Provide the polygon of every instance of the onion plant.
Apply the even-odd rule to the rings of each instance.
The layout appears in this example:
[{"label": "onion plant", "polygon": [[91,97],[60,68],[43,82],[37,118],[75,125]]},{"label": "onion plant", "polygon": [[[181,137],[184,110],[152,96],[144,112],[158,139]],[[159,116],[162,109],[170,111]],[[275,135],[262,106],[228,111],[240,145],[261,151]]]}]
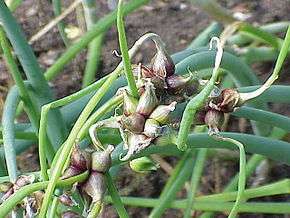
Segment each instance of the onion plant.
[{"label": "onion plant", "polygon": [[[129,50],[127,44],[125,26],[125,16],[148,2],[147,0],[131,1],[125,4],[120,0],[117,10],[96,21],[93,1],[83,1],[86,14],[88,31],[74,44],[68,41],[64,31],[64,22],[58,24],[61,36],[67,48],[51,67],[45,71],[40,68],[35,55],[11,12],[17,7],[21,7],[21,1],[10,2],[10,10],[3,0],[0,0],[0,41],[3,57],[15,84],[9,91],[5,102],[0,130],[0,142],[4,144],[0,150],[0,177],[2,193],[0,208],[1,216],[45,217],[97,217],[105,205],[112,204],[120,217],[129,217],[127,210],[128,206],[152,208],[149,217],[161,217],[168,208],[180,209],[185,217],[191,217],[196,210],[201,217],[212,217],[215,212],[223,212],[229,217],[236,217],[240,213],[253,213],[290,214],[290,204],[286,202],[262,202],[258,198],[289,193],[289,180],[285,179],[253,188],[246,187],[247,180],[259,166],[262,161],[268,159],[290,165],[290,143],[282,139],[290,130],[290,117],[269,111],[268,102],[290,104],[290,85],[272,85],[278,78],[290,48],[290,33],[289,22],[275,23],[259,27],[243,22],[238,22],[213,1],[204,1],[201,6],[207,11],[207,5],[214,5],[215,11],[209,11],[219,22],[224,20],[227,25],[224,29],[220,23],[213,23],[195,38],[186,49],[171,55],[166,51],[166,45],[156,33],[147,33],[140,37]],[[156,166],[150,158],[155,155],[174,156],[178,160],[158,198],[120,196],[115,184],[118,174],[113,172],[127,163],[135,172],[156,170]],[[239,150],[239,171],[224,188],[222,192],[199,196],[200,182],[208,157],[216,155],[216,149]],[[48,82],[59,75],[65,66],[83,49],[89,45],[87,66],[82,89],[61,99],[53,99],[53,91]],[[99,54],[102,40],[108,28],[116,23],[117,28],[121,62],[112,72],[92,83],[99,59]],[[16,156],[33,145],[38,145],[40,172],[23,173],[18,170]],[[220,131],[223,125],[229,122],[223,118],[231,115],[250,120],[253,134]],[[146,41],[152,41],[156,47],[155,54],[148,66],[142,63],[132,63],[131,59]],[[256,74],[249,64],[268,60],[276,62],[273,71],[266,81],[260,81]],[[26,123],[18,123],[16,109],[23,102],[24,112],[28,118]],[[54,0],[53,5],[56,16],[61,13],[60,1]],[[186,186],[187,194],[181,199],[177,199],[177,193]],[[26,81],[21,75],[17,59],[26,76]],[[286,34],[283,39],[276,35],[277,31]]]}]

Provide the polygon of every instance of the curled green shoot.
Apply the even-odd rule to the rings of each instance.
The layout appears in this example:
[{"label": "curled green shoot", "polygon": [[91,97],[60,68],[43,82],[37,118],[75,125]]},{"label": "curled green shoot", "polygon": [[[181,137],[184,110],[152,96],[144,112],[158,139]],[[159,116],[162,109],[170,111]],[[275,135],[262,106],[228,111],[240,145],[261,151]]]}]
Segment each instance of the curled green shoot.
[{"label": "curled green shoot", "polygon": [[275,67],[272,74],[264,84],[258,89],[252,92],[248,93],[241,93],[240,96],[242,102],[245,102],[251,99],[255,98],[260,95],[266,90],[278,79],[280,70],[281,70],[283,62],[287,56],[290,45],[290,26],[289,26],[283,43],[277,59]]},{"label": "curled green shoot", "polygon": [[212,75],[210,79],[207,83],[203,90],[193,98],[191,99],[187,105],[183,114],[178,135],[177,141],[177,145],[178,149],[183,150],[187,149],[186,143],[187,137],[189,133],[190,129],[192,123],[197,110],[201,108],[210,94],[214,87],[214,85],[218,77],[218,73],[220,64],[222,59],[223,51],[223,49],[218,38],[214,37],[211,41],[210,46],[211,49],[213,41],[216,41],[217,45],[217,52],[215,60],[215,64]]},{"label": "curled green shoot", "polygon": [[239,148],[240,158],[239,164],[240,169],[238,181],[238,190],[236,199],[235,204],[234,204],[228,217],[231,218],[235,218],[237,214],[239,207],[243,200],[243,195],[245,190],[246,180],[246,156],[243,144],[240,142],[234,139],[226,137],[216,136],[218,137],[214,137],[218,140],[229,142],[235,145]]}]

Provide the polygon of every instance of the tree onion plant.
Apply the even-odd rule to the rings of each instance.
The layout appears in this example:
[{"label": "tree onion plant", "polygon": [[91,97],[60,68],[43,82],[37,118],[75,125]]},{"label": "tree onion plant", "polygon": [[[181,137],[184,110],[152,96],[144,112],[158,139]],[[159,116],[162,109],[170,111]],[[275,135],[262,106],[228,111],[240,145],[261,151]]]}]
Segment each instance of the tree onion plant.
[{"label": "tree onion plant", "polygon": [[[21,6],[21,1],[13,1],[7,6],[4,1],[0,0],[0,41],[3,57],[15,84],[9,91],[5,102],[0,129],[0,161],[1,200],[0,209],[1,217],[11,216],[36,217],[97,217],[105,205],[112,204],[120,218],[129,217],[126,206],[153,208],[148,217],[161,217],[168,208],[181,209],[185,218],[192,217],[194,211],[200,211],[200,217],[213,217],[215,212],[224,212],[229,218],[237,217],[239,213],[253,213],[290,214],[290,204],[286,202],[262,202],[257,198],[289,193],[290,181],[286,179],[252,188],[246,187],[247,180],[259,166],[262,161],[267,159],[290,164],[290,143],[282,139],[290,130],[290,117],[269,111],[268,102],[290,104],[290,85],[272,85],[277,79],[290,48],[290,33],[289,22],[283,22],[257,27],[245,22],[237,21],[214,1],[192,1],[198,4],[218,21],[226,23],[225,29],[220,23],[213,23],[195,38],[187,48],[170,56],[160,36],[154,33],[147,33],[142,36],[128,49],[124,21],[124,16],[146,4],[149,0],[130,1],[125,4],[120,0],[116,10],[97,20],[93,1],[83,0],[88,31],[75,43],[70,42],[66,36],[64,22],[58,24],[59,32],[67,48],[54,64],[45,71],[41,69],[35,55],[11,11]],[[172,170],[169,177],[158,198],[120,196],[115,184],[117,174],[113,172],[116,167],[128,163],[131,169],[137,172],[144,172],[157,169],[158,165],[151,160],[156,154],[164,156],[175,156],[179,161]],[[216,155],[215,149],[221,148],[239,151],[239,171],[226,186],[222,192],[206,195],[198,195],[202,175],[207,158]],[[55,100],[48,82],[57,77],[78,53],[88,46],[88,62],[86,67],[82,89],[66,97]],[[93,82],[99,61],[101,44],[106,32],[115,22],[117,26],[121,61],[111,73]],[[33,145],[38,145],[40,171],[22,174],[17,167],[16,156]],[[225,118],[230,115],[251,120],[253,134],[239,133],[221,131],[223,125],[229,122]],[[132,58],[147,41],[152,41],[155,46],[155,54],[148,66],[143,63],[131,63]],[[275,61],[275,66],[268,79],[263,83],[248,64],[270,60]],[[28,116],[27,123],[17,123],[17,108]],[[61,1],[52,1],[55,15],[61,15]],[[186,185],[187,193],[182,200],[176,198],[177,193]],[[23,80],[17,61],[19,61],[27,79]],[[277,36],[278,31],[285,34],[284,40]],[[214,9],[209,10],[209,5],[214,5]]]}]

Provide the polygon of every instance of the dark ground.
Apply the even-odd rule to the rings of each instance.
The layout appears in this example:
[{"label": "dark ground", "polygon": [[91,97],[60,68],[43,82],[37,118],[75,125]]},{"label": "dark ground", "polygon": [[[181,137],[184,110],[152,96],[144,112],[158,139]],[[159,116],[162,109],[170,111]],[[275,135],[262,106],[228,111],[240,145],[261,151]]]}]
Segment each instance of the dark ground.
[{"label": "dark ground", "polygon": [[[160,1],[155,0],[148,4],[126,18],[126,27],[129,46],[142,35],[147,32],[154,32],[160,35],[166,43],[169,52],[172,53],[182,50],[198,33],[208,26],[211,20],[204,12],[193,6],[187,1]],[[271,22],[289,20],[290,18],[290,4],[289,0],[278,0],[246,1],[235,0],[231,1],[221,1],[222,5],[236,12],[250,13],[249,22],[260,24]],[[118,185],[120,192],[124,195],[148,197],[158,197],[168,177],[169,176],[160,169],[155,173],[141,175],[133,172],[125,167],[120,173],[118,181]],[[53,18],[52,6],[49,1],[43,0],[25,0],[20,8],[17,9],[15,15],[22,26],[28,39]],[[206,172],[202,179],[202,188],[200,194],[219,192],[227,181],[238,169],[238,163],[231,161],[227,161],[216,158],[212,158],[206,165]],[[84,67],[86,54],[83,51],[73,62],[67,65],[63,73],[52,82],[57,97],[63,97],[80,89],[82,74]],[[53,62],[65,49],[56,27],[35,43],[34,42],[33,48],[42,66],[45,68],[49,67]],[[102,55],[102,61],[98,76],[106,74],[112,71],[120,60],[112,55],[112,51],[118,47],[116,27],[112,27],[106,34]],[[19,166],[24,172],[38,169],[38,160],[35,149],[31,149],[19,157]],[[290,174],[290,168],[281,164],[272,167],[267,178],[268,181],[276,181],[280,178],[289,178]],[[12,83],[2,60],[0,63],[0,85],[1,91],[0,102],[5,99],[7,89]],[[135,62],[148,62],[148,56],[152,57],[152,44],[148,43],[142,51],[135,57]],[[267,74],[273,67],[273,63],[266,63],[253,66],[260,77],[265,78]],[[137,218],[146,217],[150,211],[150,209],[130,208],[130,215]],[[289,107],[278,105],[273,105],[272,108],[280,113],[290,115]],[[279,80],[289,84],[289,63]],[[169,210],[164,217],[182,217],[182,214],[176,210]],[[105,0],[100,1],[100,14],[105,14],[109,12]],[[116,217],[115,211],[107,207],[103,217]],[[76,20],[75,15],[71,14],[64,20],[71,25],[76,24]],[[255,215],[243,215],[239,217],[283,217],[285,216],[265,215]],[[171,157],[166,159],[171,165],[175,165],[175,160]],[[178,194],[181,197],[185,195],[185,190]],[[278,200],[287,200],[283,196]],[[221,214],[215,217],[227,217]],[[71,1],[65,1],[67,6]]]}]

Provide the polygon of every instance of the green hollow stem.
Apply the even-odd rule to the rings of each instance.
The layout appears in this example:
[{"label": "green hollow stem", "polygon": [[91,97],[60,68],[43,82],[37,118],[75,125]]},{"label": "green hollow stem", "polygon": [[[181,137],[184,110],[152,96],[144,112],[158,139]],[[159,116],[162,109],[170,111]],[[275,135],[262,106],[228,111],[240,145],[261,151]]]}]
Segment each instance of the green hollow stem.
[{"label": "green hollow stem", "polygon": [[234,139],[230,138],[224,138],[223,136],[222,140],[228,142],[229,142],[235,145],[239,148],[240,155],[239,166],[240,164],[239,169],[238,186],[237,197],[235,203],[232,208],[228,217],[231,218],[237,217],[235,216],[237,215],[239,208],[240,205],[243,201],[243,195],[245,190],[246,182],[246,156],[243,144],[240,142]]},{"label": "green hollow stem", "polygon": [[[286,31],[290,23],[290,22],[284,21],[280,21],[282,22],[278,22],[266,24],[259,27],[260,29],[269,33],[273,34]],[[232,44],[236,44],[240,46],[242,46],[246,44],[251,42],[252,40],[251,38],[239,33],[230,37],[227,41],[228,43]]]},{"label": "green hollow stem", "polygon": [[119,41],[120,51],[121,49],[122,61],[124,66],[124,70],[128,84],[129,91],[134,97],[138,98],[139,96],[138,91],[135,80],[133,74],[130,61],[130,57],[129,56],[127,42],[125,30],[123,18],[123,11],[122,0],[119,0],[118,6],[117,17],[117,25]]},{"label": "green hollow stem", "polygon": [[18,91],[15,86],[15,88],[10,89],[9,93],[8,94],[4,105],[2,118],[3,130],[3,144],[6,163],[7,168],[10,181],[14,183],[17,179],[18,174],[17,172],[16,153],[14,148],[16,147],[15,144],[14,120],[15,119],[16,107],[18,103],[20,100]]},{"label": "green hollow stem", "polygon": [[[10,197],[4,202],[0,205],[0,210],[1,216],[5,217],[9,212],[13,210],[13,208],[27,196],[31,194],[36,191],[45,189],[48,185],[49,184],[48,180],[43,182],[39,182],[28,185],[23,187]],[[59,189],[60,188],[70,187],[77,182],[81,182],[85,181],[88,176],[89,172],[85,172],[81,174],[67,179],[58,181],[56,185]]]},{"label": "green hollow stem", "polygon": [[[15,130],[15,139],[19,139],[28,140],[37,141],[38,139],[37,135],[33,132],[24,132]],[[2,131],[1,129],[0,132],[0,138],[3,138]]]},{"label": "green hollow stem", "polygon": [[107,172],[105,175],[107,185],[109,193],[115,208],[120,218],[129,218],[129,216],[126,210],[120,197],[117,189],[114,184],[113,180],[110,174]]},{"label": "green hollow stem", "polygon": [[[265,156],[259,155],[260,154],[255,154],[251,156],[251,158],[247,161],[246,168],[246,178],[249,178],[250,176],[255,170],[260,163],[264,160],[265,160]],[[231,180],[225,187],[223,191],[224,192],[231,192],[236,190],[236,187],[238,183],[239,175],[240,174],[236,174]],[[278,130],[274,128],[270,136],[271,138],[280,139],[284,136],[285,136],[286,132],[282,130],[281,133],[277,134]],[[201,215],[200,218],[209,218],[213,216],[214,215],[210,212],[206,212]],[[244,199],[248,199],[252,197],[247,194],[244,194],[247,192],[245,191],[243,195]],[[278,190],[287,190],[287,185],[283,185],[285,186],[277,189]],[[271,193],[276,194],[266,188],[264,189],[268,190],[266,192],[266,196],[269,192],[269,195],[271,195]],[[260,197],[263,195],[255,195],[255,197]],[[259,193],[259,191],[255,192],[254,190],[254,193]],[[264,187],[259,187],[262,188]]]},{"label": "green hollow stem", "polygon": [[19,94],[25,105],[25,109],[27,110],[28,114],[29,117],[32,123],[37,127],[38,127],[39,118],[39,114],[38,114],[34,104],[32,102],[27,89],[24,83],[17,65],[14,60],[13,56],[9,47],[9,42],[8,42],[4,31],[2,27],[0,29],[0,42],[3,52],[5,60],[6,63],[10,73],[12,76],[19,90]]},{"label": "green hollow stem", "polygon": [[277,49],[269,47],[263,46],[259,47],[247,47],[242,50],[239,54],[244,61],[248,64],[252,64],[257,62],[270,61],[276,60],[278,55]]},{"label": "green hollow stem", "polygon": [[[246,189],[243,194],[244,199],[250,199],[268,196],[272,196],[276,195],[285,194],[289,192],[290,187],[290,183],[289,179],[284,179],[284,180],[269,184],[259,187],[256,188]],[[198,201],[209,201],[207,202],[217,201],[222,202],[231,201],[235,200],[237,196],[237,192],[236,191],[234,192],[227,192],[223,193],[204,196],[197,197],[195,200]]]},{"label": "green hollow stem", "polygon": [[[92,28],[92,29],[85,33],[79,40],[79,41],[70,46],[52,66],[45,71],[45,76],[47,80],[50,80],[56,76],[63,69],[66,64],[70,61],[83,49],[96,37],[103,33],[105,31],[113,24],[116,19],[117,15],[116,11],[113,12],[100,19],[99,20]],[[128,3],[124,5],[123,9],[124,15],[126,15],[131,12],[143,5],[147,3],[150,0],[145,0],[135,1],[133,0]]]},{"label": "green hollow stem", "polygon": [[[65,31],[65,25],[64,21],[59,21],[57,24],[58,30],[63,41],[66,47],[69,47],[71,43],[70,44],[70,40],[69,40]],[[52,0],[54,14],[56,17],[60,15],[62,10],[61,0]]]},{"label": "green hollow stem", "polygon": [[219,37],[220,34],[222,30],[222,26],[221,24],[216,22],[212,22],[209,26],[200,33],[199,34],[189,45],[187,48],[187,49],[191,49],[198,48],[204,46],[206,46],[212,37],[215,37],[213,36]]},{"label": "green hollow stem", "polygon": [[[90,43],[88,47],[87,60],[82,85],[83,88],[91,84],[95,79],[95,75],[98,69],[100,62],[103,40],[105,33],[102,33]],[[91,30],[93,26],[97,21],[96,10],[97,12],[96,1],[90,0],[83,0],[82,2],[87,29],[87,30]]]},{"label": "green hollow stem", "polygon": [[258,109],[251,107],[243,106],[231,114],[238,117],[242,117],[251,120],[259,121],[263,123],[278,127],[288,132],[290,132],[290,118],[286,116],[285,116],[275,113]]},{"label": "green hollow stem", "polygon": [[247,35],[247,36],[252,38],[255,40],[260,41],[264,43],[268,44],[277,49],[280,49],[282,44],[282,40],[279,38],[275,36],[270,33],[265,31],[260,28],[252,26],[251,24],[245,23],[241,23],[239,26],[239,31],[241,31],[241,33]]},{"label": "green hollow stem", "polygon": [[62,147],[60,155],[55,155],[58,159],[55,161],[55,165],[54,169],[51,173],[48,187],[47,187],[41,208],[39,216],[45,218],[46,213],[52,197],[56,184],[56,183],[62,172],[66,162],[70,155],[76,139],[78,133],[84,124],[91,113],[104,95],[110,87],[113,81],[115,81],[119,75],[119,70],[115,70],[109,77],[102,86],[97,92],[90,100],[80,115],[69,135]]},{"label": "green hollow stem", "polygon": [[190,188],[188,192],[188,200],[186,209],[184,213],[184,218],[190,218],[192,215],[192,209],[191,205],[193,204],[194,200],[197,190],[202,173],[206,160],[208,149],[206,148],[201,148],[203,149],[199,149],[197,153],[195,162],[191,178]]},{"label": "green hollow stem", "polygon": [[48,218],[55,218],[56,216],[57,209],[59,201],[58,197],[54,197],[54,198],[50,207],[50,210]]},{"label": "green hollow stem", "polygon": [[155,218],[160,217],[169,206],[176,196],[177,192],[184,186],[184,184],[188,179],[192,170],[192,166],[194,163],[193,155],[196,152],[192,153],[191,151],[186,151],[188,152],[185,152],[182,158],[174,170],[170,178],[163,189],[159,199],[161,199],[160,200],[159,204],[155,205],[149,216],[151,218]]},{"label": "green hollow stem", "polygon": [[51,162],[52,161],[55,154],[55,152],[52,147],[49,146],[48,141],[47,132],[46,134],[47,128],[46,128],[48,117],[48,113],[50,109],[50,105],[52,104],[47,105],[49,106],[46,105],[42,107],[41,114],[40,124],[39,131],[39,145],[38,149],[39,155],[40,166],[42,178],[45,182],[46,181],[50,178],[49,177],[47,173],[48,168],[47,159]]},{"label": "green hollow stem", "polygon": [[[286,163],[290,163],[289,159],[290,151],[290,143],[283,141],[255,135],[237,133],[229,132],[223,132],[222,135],[226,137],[232,138],[241,142],[244,146],[246,152],[258,154],[263,155],[273,160],[280,162]],[[227,142],[221,141],[217,141],[211,138],[208,134],[202,133],[195,133],[188,136],[187,142],[188,148],[194,149],[195,148],[224,148],[233,150],[236,149],[232,144]],[[161,139],[156,144],[159,146],[153,145],[139,153],[133,156],[132,158],[137,158],[143,156],[147,156],[156,153],[167,155],[174,155],[176,156],[182,154],[182,152],[174,146],[175,140],[171,138],[166,137]],[[120,145],[112,154],[113,165],[121,163],[117,156],[124,152]]]},{"label": "green hollow stem", "polygon": [[[241,203],[238,209],[238,212],[243,213],[254,213],[285,214],[290,213],[290,203],[278,203],[274,202],[268,203],[262,203],[253,202],[249,203]],[[194,202],[192,206],[192,210],[207,211],[212,211],[221,212],[230,211],[234,204],[229,202]],[[142,207],[151,208],[160,203],[159,199],[148,198],[128,197],[122,197],[121,199],[125,205],[136,207]],[[187,201],[186,199],[184,200],[177,200],[173,202],[170,206],[170,208],[181,209],[185,209]],[[112,202],[112,200],[108,197],[104,199],[108,202]]]},{"label": "green hollow stem", "polygon": [[191,2],[199,7],[204,11],[214,18],[216,20],[222,23],[230,24],[231,23],[236,21],[236,19],[231,15],[229,11],[228,11],[217,3],[215,0],[190,0],[190,2]]}]

